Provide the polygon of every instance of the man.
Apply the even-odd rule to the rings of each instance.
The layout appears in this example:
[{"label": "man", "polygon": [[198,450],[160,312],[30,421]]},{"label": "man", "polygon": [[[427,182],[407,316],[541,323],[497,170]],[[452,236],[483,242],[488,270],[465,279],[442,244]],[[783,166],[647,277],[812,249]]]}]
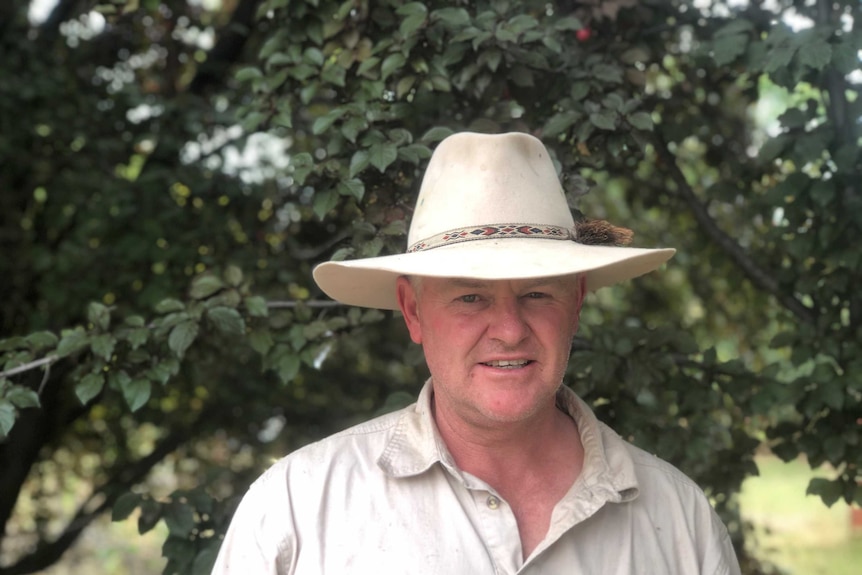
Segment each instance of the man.
[{"label": "man", "polygon": [[626,231],[601,223],[574,223],[548,152],[538,140],[526,134],[487,135],[460,133],[441,141],[430,160],[417,201],[405,254],[319,265],[313,274],[326,294],[346,304],[402,311],[411,339],[422,346],[431,376],[413,406],[378,418],[298,450],[274,465],[251,487],[237,511],[217,561],[214,574],[591,574],[739,574],[739,569],[727,533],[700,489],[672,466],[628,444],[601,423],[562,381],[585,292],[652,271],[673,256],[673,249],[637,249],[604,244],[624,243]]}]

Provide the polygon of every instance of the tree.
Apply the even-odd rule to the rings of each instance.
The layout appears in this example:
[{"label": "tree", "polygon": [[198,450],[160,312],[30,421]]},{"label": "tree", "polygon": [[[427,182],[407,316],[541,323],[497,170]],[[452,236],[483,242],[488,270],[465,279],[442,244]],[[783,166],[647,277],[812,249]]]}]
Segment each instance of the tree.
[{"label": "tree", "polygon": [[[110,509],[117,519],[139,509],[141,531],[166,520],[166,573],[208,572],[234,500],[270,457],[405,400],[425,370],[400,327],[382,313],[335,306],[321,298],[309,275],[315,261],[400,252],[422,168],[435,142],[454,130],[531,130],[552,148],[576,210],[632,225],[642,244],[681,247],[668,271],[593,295],[572,354],[571,383],[620,432],[678,465],[707,489],[732,527],[738,514],[734,497],[762,440],[785,459],[804,453],[812,465],[834,465],[835,477],[809,486],[826,501],[858,499],[861,356],[859,276],[860,190],[858,51],[862,45],[858,2],[698,7],[685,1],[467,2],[237,0],[210,11],[181,1],[114,2],[101,29],[83,3],[61,0],[45,23],[28,24],[24,1],[4,6],[1,71],[11,82],[0,83],[0,154],[8,168],[0,171],[3,255],[0,271],[6,280],[0,350],[0,520],[8,527],[21,494],[58,466],[93,486],[57,536],[48,529],[48,496],[43,494],[31,551],[7,559],[0,573],[32,573],[54,562],[95,516]],[[196,462],[196,471],[182,473],[173,494],[148,493],[145,478],[154,465],[164,460]],[[290,154],[286,170],[278,153],[252,170],[236,164],[237,152],[261,133]],[[769,133],[753,120],[750,110],[773,93],[781,93],[787,108]],[[63,453],[94,456],[97,465],[65,465]],[[807,27],[791,29],[789,14]]]}]

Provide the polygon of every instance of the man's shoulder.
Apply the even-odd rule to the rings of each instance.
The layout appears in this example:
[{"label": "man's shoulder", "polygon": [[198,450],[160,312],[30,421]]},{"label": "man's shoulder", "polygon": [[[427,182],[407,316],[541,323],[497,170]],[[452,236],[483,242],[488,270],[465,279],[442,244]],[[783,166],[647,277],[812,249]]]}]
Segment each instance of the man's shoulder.
[{"label": "man's shoulder", "polygon": [[632,464],[641,489],[661,487],[671,488],[677,491],[690,491],[698,494],[702,493],[702,489],[689,477],[672,464],[656,455],[645,450],[620,437],[617,433],[605,424],[601,424],[602,433],[605,443],[624,449]]},{"label": "man's shoulder", "polygon": [[282,481],[288,473],[316,474],[320,473],[325,474],[332,465],[347,466],[374,464],[397,427],[405,412],[414,406],[412,406],[375,417],[298,448],[275,462],[255,483],[264,484],[274,481]]}]

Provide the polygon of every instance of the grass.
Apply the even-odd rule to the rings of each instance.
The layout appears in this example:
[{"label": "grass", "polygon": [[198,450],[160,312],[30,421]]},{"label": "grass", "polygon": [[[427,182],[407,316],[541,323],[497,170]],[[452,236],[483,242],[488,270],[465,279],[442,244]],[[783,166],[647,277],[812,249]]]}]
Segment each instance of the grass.
[{"label": "grass", "polygon": [[747,479],[743,486],[741,504],[743,517],[755,525],[754,540],[749,542],[757,557],[767,560],[788,575],[859,575],[862,571],[862,528],[853,528],[851,524],[851,510],[842,500],[829,508],[818,497],[804,495],[811,476],[828,476],[828,471],[811,471],[805,462],[801,460],[785,463],[773,457],[758,458],[760,476]]}]

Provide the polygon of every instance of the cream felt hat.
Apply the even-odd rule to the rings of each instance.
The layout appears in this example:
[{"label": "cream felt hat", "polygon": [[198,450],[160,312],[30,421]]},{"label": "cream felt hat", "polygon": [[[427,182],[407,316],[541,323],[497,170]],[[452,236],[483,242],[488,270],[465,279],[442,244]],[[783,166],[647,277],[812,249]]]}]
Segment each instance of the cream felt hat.
[{"label": "cream felt hat", "polygon": [[[408,236],[407,252],[403,254],[318,264],[312,273],[315,281],[328,296],[345,304],[373,308],[397,310],[396,278],[403,275],[489,279],[521,279],[586,273],[588,290],[592,290],[644,274],[659,267],[676,252],[672,249],[644,249],[602,245],[588,245],[576,225],[548,151],[538,139],[525,133],[491,135],[463,132],[451,135],[439,143],[430,160],[422,182]],[[621,230],[603,223],[612,230]]]}]

